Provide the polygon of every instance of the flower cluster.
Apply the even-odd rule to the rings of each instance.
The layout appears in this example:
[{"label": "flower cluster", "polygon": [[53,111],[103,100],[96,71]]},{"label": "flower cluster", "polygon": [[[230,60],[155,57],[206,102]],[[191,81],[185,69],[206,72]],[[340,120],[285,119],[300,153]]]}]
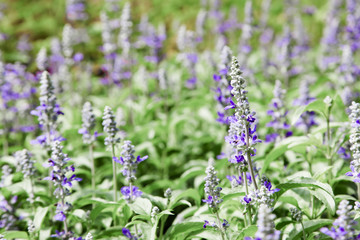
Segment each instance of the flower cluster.
[{"label": "flower cluster", "polygon": [[23,150],[17,151],[14,156],[21,170],[24,175],[24,177],[30,177],[34,176],[36,172],[36,168],[34,167],[35,161],[31,159],[31,156],[28,150],[24,149]]},{"label": "flower cluster", "polygon": [[263,179],[262,184],[259,189],[255,190],[251,192],[243,198],[243,204],[249,204],[258,206],[261,205],[265,205],[269,207],[270,209],[272,206],[273,200],[272,195],[276,192],[281,191],[278,188],[272,189],[272,185],[270,181],[266,179]]},{"label": "flower cluster", "polygon": [[231,77],[231,85],[233,88],[231,92],[235,99],[236,102],[230,101],[231,105],[227,106],[225,109],[235,108],[235,115],[230,118],[230,127],[228,132],[228,136],[225,137],[225,140],[234,148],[235,154],[228,160],[232,163],[239,164],[239,165],[245,173],[247,165],[251,159],[248,158],[251,156],[255,156],[256,150],[254,146],[258,143],[262,141],[258,139],[256,134],[255,115],[256,113],[251,111],[249,103],[247,97],[246,84],[245,80],[242,75],[238,61],[234,56],[232,62],[230,75]]},{"label": "flower cluster", "polygon": [[[255,239],[253,240],[279,240],[280,238],[281,232],[277,230],[275,230],[275,226],[274,221],[276,217],[276,215],[272,213],[272,211],[267,205],[261,204],[259,208],[259,211],[257,223],[258,230],[255,234]],[[251,240],[253,239],[249,237],[245,237],[244,240]]]},{"label": "flower cluster", "polygon": [[92,144],[96,139],[99,135],[96,130],[92,135],[92,130],[94,129],[95,125],[95,116],[93,113],[93,109],[90,102],[86,102],[83,107],[82,112],[82,127],[78,132],[83,135],[83,142],[86,144]]},{"label": "flower cluster", "polygon": [[346,173],[347,176],[352,176],[354,182],[360,183],[360,145],[359,141],[360,137],[360,103],[351,102],[353,104],[349,107],[351,111],[349,115],[349,118],[351,122],[351,132],[349,142],[351,143],[351,147],[350,149],[352,152],[353,159],[350,164],[351,172]]},{"label": "flower cluster", "polygon": [[347,200],[342,200],[339,205],[336,213],[338,214],[338,218],[333,222],[333,227],[329,229],[325,227],[320,229],[321,232],[329,236],[333,239],[360,239],[360,234],[358,235],[355,234],[355,227],[357,223],[358,222],[354,221],[354,216],[355,212],[353,210],[352,212],[352,207]]},{"label": "flower cluster", "polygon": [[74,173],[75,169],[74,165],[68,166],[68,161],[71,159],[67,157],[67,154],[64,154],[62,150],[63,148],[59,141],[54,141],[52,145],[51,157],[46,165],[47,167],[51,167],[50,176],[43,179],[45,180],[52,181],[56,188],[54,192],[55,197],[60,199],[60,201],[57,205],[57,211],[54,219],[60,221],[65,221],[66,217],[66,213],[71,207],[70,203],[65,203],[64,198],[70,194],[70,190],[72,186],[74,181],[80,181],[83,179],[76,177],[75,173],[68,177],[69,173]]},{"label": "flower cluster", "polygon": [[56,140],[60,140],[63,138],[56,133],[57,122],[58,116],[64,114],[61,109],[58,103],[57,105],[56,97],[54,93],[54,88],[48,72],[44,71],[41,76],[40,84],[40,105],[36,109],[31,111],[31,114],[37,116],[41,128],[45,131],[45,135],[40,136],[32,143],[38,143],[47,148],[50,148],[51,142]]},{"label": "flower cluster", "polygon": [[210,163],[206,170],[207,177],[206,175],[205,179],[205,183],[204,188],[206,196],[206,199],[201,200],[208,204],[210,208],[212,208],[214,212],[218,212],[219,204],[223,201],[220,197],[220,193],[222,189],[221,187],[218,187],[220,180],[216,175],[217,172],[216,172],[214,168]]},{"label": "flower cluster", "polygon": [[217,86],[215,90],[216,96],[215,96],[219,106],[219,110],[217,112],[218,116],[217,121],[223,124],[229,124],[228,116],[224,110],[224,108],[230,104],[231,98],[231,92],[232,88],[229,81],[229,77],[228,73],[230,69],[230,68],[232,53],[231,49],[227,46],[224,46],[221,52],[220,59],[221,57],[221,62],[219,65],[219,69],[220,69],[218,73],[213,75],[213,79],[217,82]]},{"label": "flower cluster", "polygon": [[104,110],[103,119],[102,117],[103,121],[102,123],[104,130],[104,132],[106,132],[108,136],[105,139],[105,145],[110,146],[114,145],[116,143],[120,142],[120,138],[117,138],[116,136],[118,131],[119,131],[117,127],[116,126],[115,116],[113,113],[112,109],[108,106],[106,106]]},{"label": "flower cluster", "polygon": [[85,1],[83,0],[67,0],[66,5],[66,11],[67,19],[69,19],[71,21],[77,21],[86,20],[88,16],[87,15],[85,11]]},{"label": "flower cluster", "polygon": [[125,186],[121,188],[121,192],[125,200],[129,202],[133,202],[136,198],[141,196],[142,192],[138,190],[138,187],[132,185],[135,182],[136,178],[135,174],[139,163],[147,159],[149,157],[147,156],[142,157],[138,156],[135,158],[134,154],[135,152],[134,147],[131,143],[131,141],[127,140],[128,141],[124,141],[124,143],[122,146],[122,150],[121,154],[122,156],[120,158],[114,157],[113,158],[114,161],[121,164],[123,168],[122,172],[125,177],[126,181],[130,184],[130,186]]},{"label": "flower cluster", "polygon": [[[312,80],[307,79],[303,81],[301,81],[299,91],[300,95],[299,98],[294,101],[294,105],[297,106],[305,106],[315,100],[315,98],[310,96],[309,89],[309,87],[312,82]],[[296,126],[300,127],[301,128],[307,133],[309,132],[311,127],[319,124],[314,120],[316,115],[314,111],[307,111],[301,115],[300,119],[296,122]]]},{"label": "flower cluster", "polygon": [[139,163],[147,159],[149,157],[147,156],[142,157],[138,156],[135,158],[134,154],[135,152],[134,147],[131,143],[131,141],[127,140],[128,141],[124,141],[124,143],[122,146],[122,150],[121,154],[122,156],[120,158],[114,157],[114,161],[123,165],[123,169],[122,172],[128,182],[133,182],[136,180],[136,176],[135,176],[137,168]]},{"label": "flower cluster", "polygon": [[[278,79],[275,84],[275,87],[273,92],[274,96],[270,105],[271,109],[267,111],[267,113],[272,119],[267,125],[267,127],[269,127],[273,128],[274,132],[266,136],[266,142],[275,142],[283,137],[288,137],[292,135],[292,131],[289,130],[290,126],[287,122],[286,118],[287,112],[285,104],[285,96],[286,90],[282,89],[281,84],[281,83]],[[281,135],[282,131],[285,131],[285,133]]]},{"label": "flower cluster", "polygon": [[3,229],[8,230],[13,228],[18,220],[19,220],[19,217],[15,215],[16,208],[15,203],[16,205],[18,197],[16,196],[12,197],[10,201],[7,201],[3,195],[0,195],[0,228]]}]

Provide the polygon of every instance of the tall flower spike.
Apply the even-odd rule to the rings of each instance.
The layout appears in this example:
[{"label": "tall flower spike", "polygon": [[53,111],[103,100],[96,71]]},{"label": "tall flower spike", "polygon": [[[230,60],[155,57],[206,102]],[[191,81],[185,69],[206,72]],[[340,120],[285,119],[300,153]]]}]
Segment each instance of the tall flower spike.
[{"label": "tall flower spike", "polygon": [[274,213],[273,215],[272,212],[270,208],[265,205],[260,205],[259,210],[257,225],[258,226],[258,230],[255,235],[256,240],[257,239],[266,240],[276,240],[280,239],[280,231],[276,230],[275,229],[274,221],[276,217]]},{"label": "tall flower spike", "polygon": [[244,240],[279,240],[280,238],[281,233],[279,230],[275,230],[275,226],[274,221],[276,217],[272,212],[270,208],[269,208],[265,205],[260,205],[259,210],[257,224],[258,229],[256,233],[255,234],[255,238],[253,239],[250,237],[245,237]]},{"label": "tall flower spike", "polygon": [[273,93],[274,97],[270,106],[271,109],[267,111],[267,114],[272,117],[272,119],[267,125],[267,127],[269,127],[273,128],[274,132],[266,136],[266,141],[269,142],[275,142],[280,139],[284,137],[288,137],[292,135],[292,131],[289,131],[290,126],[287,122],[286,120],[287,110],[285,106],[285,96],[286,90],[282,89],[281,87],[281,83],[278,79],[275,84],[274,90]]},{"label": "tall flower spike", "polygon": [[215,170],[211,163],[210,163],[206,170],[205,184],[204,187],[205,193],[207,198],[202,200],[202,201],[208,204],[210,208],[212,208],[214,212],[218,211],[219,204],[223,201],[220,197],[220,193],[222,189],[221,187],[218,187],[220,180],[216,175],[217,172]]},{"label": "tall flower spike", "polygon": [[353,104],[349,107],[351,111],[349,115],[349,118],[351,122],[351,127],[350,138],[349,140],[351,144],[351,146],[350,150],[352,151],[352,155],[353,159],[350,164],[351,172],[346,173],[347,176],[351,176],[353,177],[353,181],[357,183],[360,183],[360,145],[359,141],[360,137],[360,103],[351,102]]},{"label": "tall flower spike", "polygon": [[128,182],[133,182],[136,180],[136,176],[135,176],[137,168],[139,163],[147,159],[147,156],[141,158],[139,155],[136,159],[134,155],[135,152],[134,147],[131,143],[131,141],[127,140],[128,141],[124,141],[124,143],[122,146],[122,150],[120,159],[115,158],[115,161],[123,165],[123,174]]},{"label": "tall flower spike", "polygon": [[329,229],[325,227],[320,229],[321,232],[329,236],[333,239],[359,239],[360,235],[356,235],[355,233],[355,229],[354,227],[358,224],[356,223],[358,222],[354,221],[354,216],[355,212],[353,210],[352,212],[352,207],[347,200],[342,200],[339,205],[336,213],[338,214],[338,218],[333,222],[333,228]]},{"label": "tall flower spike", "polygon": [[42,47],[44,48],[41,48],[36,58],[36,60],[37,68],[41,71],[42,71],[46,70],[47,66],[47,57],[46,48]]},{"label": "tall flower spike", "polygon": [[129,2],[126,2],[124,6],[120,20],[120,30],[118,38],[118,44],[121,49],[122,49],[122,53],[123,57],[127,57],[129,56],[130,48],[130,40],[132,23],[130,17],[131,19],[131,6]]},{"label": "tall flower spike", "polygon": [[15,158],[20,167],[22,172],[24,175],[24,177],[29,177],[34,176],[34,175],[36,171],[34,164],[35,164],[35,161],[31,159],[31,156],[28,150],[24,149],[23,150],[17,151],[15,154]]},{"label": "tall flower spike", "polygon": [[54,141],[52,145],[51,157],[48,161],[47,167],[51,167],[50,176],[43,179],[45,180],[52,181],[56,188],[54,192],[55,197],[59,199],[59,201],[57,204],[56,213],[53,220],[64,222],[64,234],[66,235],[72,233],[68,231],[67,223],[66,221],[67,217],[66,216],[68,212],[72,207],[71,203],[65,202],[65,197],[71,194],[70,190],[73,185],[73,181],[81,181],[82,179],[77,177],[73,172],[75,171],[75,167],[72,165],[68,165],[69,158],[68,158],[67,154],[63,153],[61,143],[58,141]]},{"label": "tall flower spike", "polygon": [[57,122],[58,116],[63,114],[60,107],[57,103],[55,94],[54,93],[54,89],[52,81],[48,72],[44,71],[41,76],[40,85],[40,105],[36,109],[31,111],[31,114],[37,116],[40,124],[44,131],[46,135],[44,136],[39,136],[36,141],[46,147],[50,147],[52,140],[61,139],[59,136],[55,136],[56,132]]},{"label": "tall flower spike", "polygon": [[235,116],[232,117],[230,121],[230,126],[226,140],[233,148],[235,154],[231,157],[230,162],[239,164],[240,170],[245,173],[247,164],[249,164],[249,168],[255,189],[257,189],[257,185],[251,159],[251,156],[255,156],[256,148],[255,150],[255,145],[261,141],[257,138],[255,121],[256,121],[255,115],[256,113],[250,110],[250,106],[247,97],[246,84],[245,80],[242,76],[242,72],[237,59],[233,56],[230,75],[232,88],[231,92],[234,96],[235,102],[231,101],[231,105],[226,107],[225,109],[235,108]]},{"label": "tall flower spike", "polygon": [[113,113],[112,109],[108,106],[106,106],[104,110],[103,119],[103,120],[102,124],[104,129],[104,132],[106,132],[108,136],[105,139],[105,145],[110,146],[115,144],[116,143],[120,142],[120,138],[117,138],[116,136],[119,130],[116,126],[115,116]]},{"label": "tall flower spike", "polygon": [[83,135],[83,142],[86,144],[92,144],[95,140],[98,135],[96,131],[93,135],[92,132],[95,126],[95,115],[93,114],[93,110],[92,106],[90,102],[86,102],[83,107],[82,112],[82,127],[83,128],[79,129],[79,133]]}]

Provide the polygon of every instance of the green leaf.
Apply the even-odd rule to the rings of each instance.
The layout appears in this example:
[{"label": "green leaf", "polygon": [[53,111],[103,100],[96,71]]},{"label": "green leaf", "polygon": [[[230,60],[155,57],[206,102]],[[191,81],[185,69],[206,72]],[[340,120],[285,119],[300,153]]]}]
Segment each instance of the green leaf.
[{"label": "green leaf", "polygon": [[3,233],[5,239],[29,239],[29,237],[27,233],[28,232],[20,231],[7,231]]},{"label": "green leaf", "polygon": [[168,239],[175,239],[178,237],[184,236],[185,235],[191,232],[200,230],[203,228],[204,222],[186,222],[182,223],[174,225],[168,230],[167,234],[168,236],[169,234]]},{"label": "green leaf", "polygon": [[194,189],[188,189],[177,195],[172,197],[168,208],[173,209],[174,206],[180,199],[185,198],[192,198],[195,202],[197,206],[199,206],[201,202],[201,197],[199,193]]},{"label": "green leaf", "polygon": [[323,101],[324,100],[319,99],[312,102],[305,106],[301,106],[297,107],[295,111],[289,114],[289,118],[292,126],[293,125],[294,125],[303,113],[307,111],[314,111],[319,113],[323,115],[325,114],[326,105],[325,104]]},{"label": "green leaf", "polygon": [[335,201],[334,197],[330,195],[330,194],[325,191],[318,189],[314,189],[316,190],[310,190],[310,193],[316,197],[318,199],[323,202],[325,206],[326,206],[329,211],[330,209],[331,214],[334,215],[336,210]]},{"label": "green leaf", "polygon": [[152,209],[152,205],[150,201],[150,200],[143,198],[137,198],[134,203],[129,204],[130,209],[136,213],[142,215],[150,215]]},{"label": "green leaf", "polygon": [[38,207],[36,210],[34,217],[34,223],[33,221],[36,230],[38,231],[40,230],[45,217],[48,211],[48,207]]},{"label": "green leaf", "polygon": [[[333,220],[329,219],[314,219],[316,220],[311,220],[304,222],[304,225],[305,233],[309,234],[315,231],[316,231],[322,227],[333,224]],[[296,224],[294,229],[290,232],[289,237],[286,239],[290,240],[294,240],[299,239],[301,238],[303,234],[301,224],[299,223],[297,224]]]},{"label": "green leaf", "polygon": [[327,184],[319,182],[311,178],[303,177],[301,177],[297,180],[292,180],[285,183],[278,184],[276,187],[280,189],[280,191],[274,194],[278,198],[288,190],[290,189],[297,188],[305,187],[310,188],[312,187],[321,189],[328,193],[329,195],[333,197],[334,196],[333,193],[332,188]]},{"label": "green leaf", "polygon": [[244,239],[246,237],[254,237],[255,233],[256,233],[258,228],[257,227],[256,225],[251,225],[247,227],[243,229],[242,229],[239,235],[236,239]]}]

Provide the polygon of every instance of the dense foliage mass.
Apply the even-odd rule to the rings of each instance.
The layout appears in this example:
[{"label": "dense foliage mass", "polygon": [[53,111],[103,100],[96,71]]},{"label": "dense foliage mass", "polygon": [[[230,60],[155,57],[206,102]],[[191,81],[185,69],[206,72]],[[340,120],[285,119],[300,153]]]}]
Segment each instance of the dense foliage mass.
[{"label": "dense foliage mass", "polygon": [[326,239],[349,240],[360,239],[360,100],[360,2],[356,0],[307,1],[291,0],[282,1],[260,0],[229,1],[213,0],[190,1],[182,0],[161,1],[157,0],[105,0],[7,1],[0,3],[0,145],[0,239],[87,239],[134,239],[155,240],[211,239],[234,240]]}]

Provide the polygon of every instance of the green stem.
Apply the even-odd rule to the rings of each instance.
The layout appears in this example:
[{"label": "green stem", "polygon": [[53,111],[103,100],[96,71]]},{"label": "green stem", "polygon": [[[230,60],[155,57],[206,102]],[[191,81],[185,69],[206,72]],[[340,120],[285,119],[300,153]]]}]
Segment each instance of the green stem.
[{"label": "green stem", "polygon": [[[89,146],[89,156],[91,163],[91,173],[92,177],[91,181],[92,185],[92,197],[95,198],[95,163],[93,153],[93,147],[94,147],[92,143]],[[93,204],[93,209],[94,207],[94,202]]]},{"label": "green stem", "polygon": [[[248,188],[248,184],[246,176],[246,175],[245,171],[242,176],[245,182],[245,185],[246,195],[250,194],[249,193]],[[249,224],[251,225],[252,223],[251,210],[250,206],[245,205],[247,206],[247,211],[249,219]]]},{"label": "green stem", "polygon": [[[117,182],[116,175],[117,177],[116,170],[116,165],[114,159],[112,158],[113,174],[113,189],[114,201],[116,202],[118,201],[117,196]],[[114,144],[111,145],[112,151],[112,157],[115,157],[115,149]]]},{"label": "green stem", "polygon": [[222,240],[225,240],[224,236],[223,227],[222,229],[221,225],[222,227],[221,222],[218,212],[215,213],[218,221],[218,226],[220,230],[221,234],[221,236]]},{"label": "green stem", "polygon": [[306,235],[304,226],[302,221],[299,223],[301,223],[303,235],[303,240],[306,240]]},{"label": "green stem", "polygon": [[162,240],[163,238],[163,234],[165,223],[168,217],[166,214],[161,220],[160,233],[159,239]]},{"label": "green stem", "polygon": [[247,160],[249,165],[251,177],[252,177],[252,181],[254,184],[255,190],[258,190],[258,187],[256,181],[255,176],[251,159],[250,151],[249,146],[250,146],[249,143],[249,124],[247,123],[245,128],[245,132],[246,136],[245,135],[246,143],[246,144],[248,148],[246,152],[247,154]]},{"label": "green stem", "polygon": [[[327,122],[327,133],[326,131],[327,139],[327,150],[326,157],[328,160],[328,162],[329,166],[333,166],[333,162],[331,154],[331,149],[330,145],[331,143],[330,126],[330,110],[328,111]],[[331,181],[333,176],[332,175],[332,170],[330,170],[329,173],[329,182]]]},{"label": "green stem", "polygon": [[360,200],[360,183],[356,183],[357,187],[357,192],[359,202]]}]

